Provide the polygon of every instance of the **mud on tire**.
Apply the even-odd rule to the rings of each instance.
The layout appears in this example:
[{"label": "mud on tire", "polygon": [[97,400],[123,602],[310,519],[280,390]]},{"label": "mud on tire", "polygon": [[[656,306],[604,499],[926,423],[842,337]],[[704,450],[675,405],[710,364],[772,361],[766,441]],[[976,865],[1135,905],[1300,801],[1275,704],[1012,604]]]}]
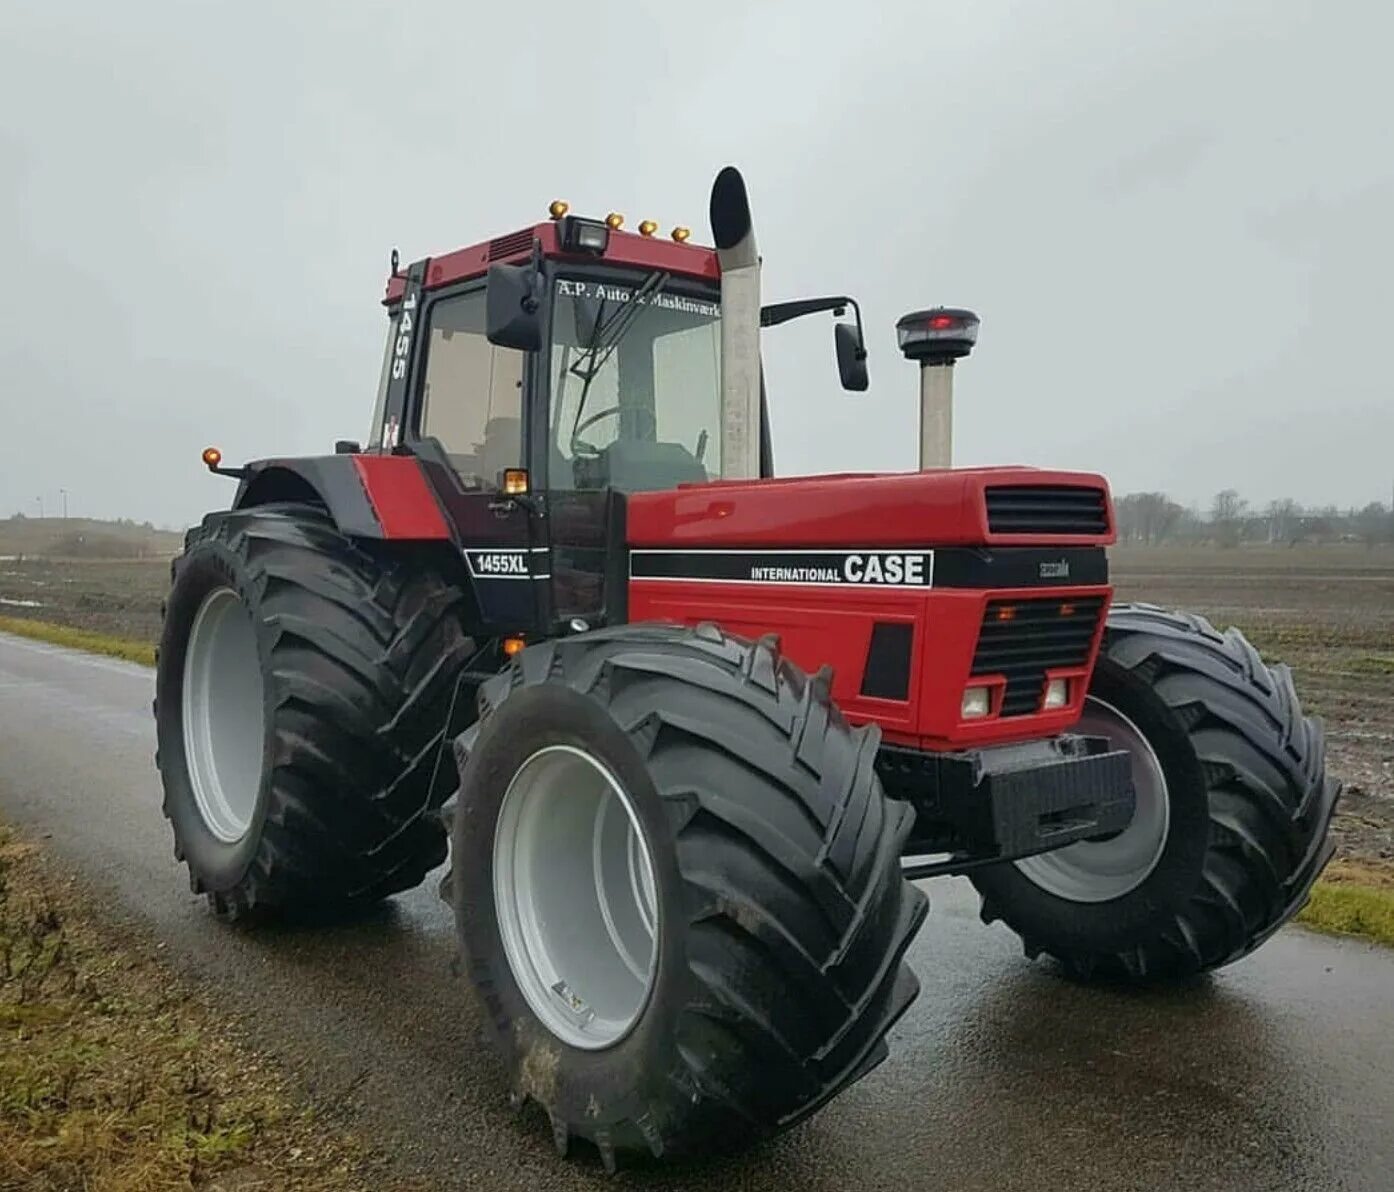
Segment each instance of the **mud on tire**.
[{"label": "mud on tire", "polygon": [[[173,826],[176,856],[187,862],[194,891],[207,894],[215,911],[228,917],[285,909],[319,911],[363,904],[414,886],[445,857],[446,841],[428,786],[447,718],[456,672],[473,651],[461,625],[463,593],[428,571],[369,553],[341,534],[324,512],[312,506],[283,504],[210,515],[187,535],[184,553],[174,562],[157,665],[157,761],[164,787],[164,811]],[[246,759],[256,784],[244,834],[213,832],[194,795],[183,723],[183,696],[190,631],[206,602],[217,592],[232,592],[248,617],[264,694],[259,756]]]},{"label": "mud on tire", "polygon": [[[900,957],[926,912],[924,896],[900,876],[900,848],[911,826],[911,809],[884,798],[873,770],[879,731],[850,728],[829,702],[827,674],[809,677],[779,656],[773,638],[752,644],[707,627],[636,626],[587,634],[530,647],[480,690],[480,722],[457,741],[462,787],[453,826],[453,895],[467,975],[482,998],[518,1104],[532,1098],[548,1113],[559,1151],[577,1136],[595,1143],[608,1169],[626,1151],[658,1156],[730,1150],[795,1124],[886,1056],[885,1034],[919,989]],[[584,750],[622,783],[650,852],[658,909],[648,996],[627,1034],[601,1047],[573,1046],[544,1024],[522,991],[503,943],[493,875],[496,833],[511,782],[530,758],[558,745]],[[587,990],[565,987],[583,1005]]]},{"label": "mud on tire", "polygon": [[1113,608],[1089,695],[1125,716],[1147,741],[1164,776],[1170,815],[1161,852],[1151,872],[1131,891],[1104,901],[1078,901],[1049,892],[1022,874],[1031,864],[995,866],[975,874],[986,922],[1000,919],[1022,936],[1029,956],[1050,952],[1078,976],[1109,976],[1145,980],[1184,976],[1230,964],[1256,948],[1301,908],[1333,849],[1327,833],[1340,786],[1325,774],[1324,737],[1320,721],[1303,715],[1287,666],[1269,667],[1236,628],[1220,634],[1203,618],[1144,605],[1123,605]]}]

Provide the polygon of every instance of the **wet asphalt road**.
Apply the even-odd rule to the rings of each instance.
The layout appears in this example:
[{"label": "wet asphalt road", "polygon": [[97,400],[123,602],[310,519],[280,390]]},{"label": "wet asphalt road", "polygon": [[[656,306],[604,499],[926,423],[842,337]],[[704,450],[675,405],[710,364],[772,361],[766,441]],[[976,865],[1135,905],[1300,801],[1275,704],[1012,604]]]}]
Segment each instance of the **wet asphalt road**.
[{"label": "wet asphalt road", "polygon": [[[907,956],[924,983],[921,996],[891,1035],[891,1060],[793,1133],[739,1159],[621,1174],[618,1183],[689,1189],[1116,1189],[1394,1189],[1394,952],[1286,928],[1256,955],[1215,977],[1180,989],[1138,992],[1074,986],[1045,963],[1028,964],[1006,929],[980,925],[971,888],[959,879],[930,883],[931,917]],[[112,899],[114,923],[129,922],[156,935],[174,964],[238,1011],[256,1043],[277,1056],[310,1094],[339,1108],[351,1127],[395,1155],[404,1173],[426,1174],[444,1188],[614,1188],[590,1152],[574,1163],[557,1160],[541,1113],[511,1114],[467,991],[450,974],[454,929],[432,881],[368,921],[327,928],[243,933],[211,922],[172,857],[154,770],[150,671],[0,635],[0,816],[37,834]]]}]

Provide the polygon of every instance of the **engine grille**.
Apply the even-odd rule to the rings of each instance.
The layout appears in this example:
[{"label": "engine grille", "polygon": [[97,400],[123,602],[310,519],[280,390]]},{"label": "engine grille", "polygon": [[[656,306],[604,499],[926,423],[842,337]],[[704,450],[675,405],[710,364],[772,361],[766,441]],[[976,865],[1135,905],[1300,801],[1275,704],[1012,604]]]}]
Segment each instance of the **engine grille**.
[{"label": "engine grille", "polygon": [[1000,714],[1004,717],[1031,715],[1040,707],[1047,669],[1082,667],[1086,663],[1104,605],[1102,596],[1059,599],[993,600],[987,606],[972,666],[972,676],[1004,675],[1007,681]]},{"label": "engine grille", "polygon": [[1105,492],[1102,488],[1061,485],[1039,485],[1035,486],[987,486],[985,496],[989,529],[993,533],[1013,534],[1098,535],[1109,530]]}]

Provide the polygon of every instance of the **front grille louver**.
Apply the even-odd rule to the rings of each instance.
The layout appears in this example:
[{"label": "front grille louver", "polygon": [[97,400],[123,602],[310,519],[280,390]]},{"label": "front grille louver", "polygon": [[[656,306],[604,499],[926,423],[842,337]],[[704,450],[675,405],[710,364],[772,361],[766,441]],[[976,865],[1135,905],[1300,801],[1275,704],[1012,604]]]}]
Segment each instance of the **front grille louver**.
[{"label": "front grille louver", "polygon": [[985,491],[989,532],[1004,534],[1100,535],[1109,530],[1106,496],[1102,488],[1061,485],[988,486]]},{"label": "front grille louver", "polygon": [[1002,717],[1030,715],[1039,711],[1047,670],[1083,667],[1087,662],[1104,604],[1102,596],[1080,598],[989,601],[985,614],[972,666],[973,677],[1004,675],[1007,681],[1000,711]]}]

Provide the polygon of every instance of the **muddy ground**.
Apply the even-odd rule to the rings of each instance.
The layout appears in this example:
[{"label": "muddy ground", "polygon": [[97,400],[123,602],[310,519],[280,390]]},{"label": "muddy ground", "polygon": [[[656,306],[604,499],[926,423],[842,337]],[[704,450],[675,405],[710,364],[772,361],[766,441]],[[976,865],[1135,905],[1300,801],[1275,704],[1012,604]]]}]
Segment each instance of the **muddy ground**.
[{"label": "muddy ground", "polygon": [[[1117,548],[1111,553],[1118,600],[1141,600],[1200,612],[1221,626],[1238,625],[1270,660],[1285,660],[1293,669],[1306,708],[1326,719],[1331,769],[1347,784],[1335,829],[1343,856],[1394,863],[1394,550],[1346,544],[1230,550],[1207,548]],[[154,641],[159,629],[160,604],[168,582],[168,560],[96,561],[0,560],[0,614],[52,621],[111,635]]]}]

